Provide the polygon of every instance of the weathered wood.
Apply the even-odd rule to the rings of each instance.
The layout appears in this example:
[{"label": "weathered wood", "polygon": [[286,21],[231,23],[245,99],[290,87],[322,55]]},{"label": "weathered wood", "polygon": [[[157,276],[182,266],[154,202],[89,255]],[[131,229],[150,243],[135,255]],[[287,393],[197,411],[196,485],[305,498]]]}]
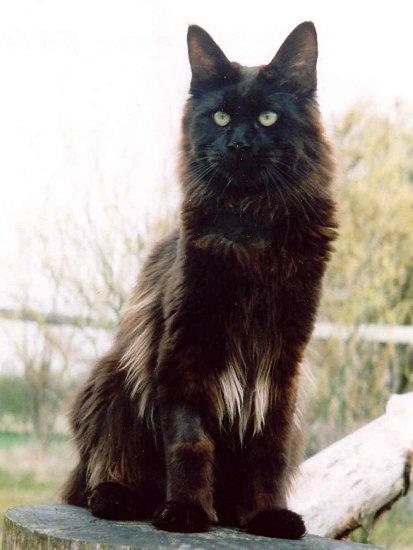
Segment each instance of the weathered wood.
[{"label": "weathered wood", "polygon": [[22,506],[11,509],[6,513],[3,542],[3,550],[109,550],[113,549],[132,550],[144,549],[159,550],[174,548],[185,550],[223,549],[228,550],[250,549],[307,550],[360,550],[374,547],[325,539],[310,534],[299,541],[293,541],[253,536],[234,529],[213,528],[209,533],[195,534],[187,534],[169,533],[155,530],[148,522],[114,522],[95,518],[86,510],[66,505],[52,505]]},{"label": "weathered wood", "polygon": [[386,414],[322,451],[302,464],[300,476],[297,480],[290,501],[290,507],[304,516],[309,532],[322,536],[339,538],[375,516],[408,491],[411,479],[411,471],[413,455],[413,393],[401,395],[393,395],[388,403]]},{"label": "weathered wood", "polygon": [[[410,485],[413,454],[413,393],[402,395],[393,395],[388,404],[386,414],[319,453],[304,463],[290,500],[290,507],[304,516],[310,534],[300,541],[285,541],[252,536],[233,529],[214,529],[209,533],[193,535],[185,534],[172,534],[154,530],[148,523],[142,522],[129,523],[98,520],[83,509],[62,505],[23,506],[9,510],[6,515],[3,544],[4,549],[75,549],[79,550],[120,548],[127,549],[149,549],[181,548],[187,550],[209,548],[279,548],[283,550],[296,549],[341,549],[344,543],[313,536],[335,537],[339,538],[365,522],[366,518],[372,518],[406,492]],[[366,548],[366,545],[350,545],[351,548]]]}]

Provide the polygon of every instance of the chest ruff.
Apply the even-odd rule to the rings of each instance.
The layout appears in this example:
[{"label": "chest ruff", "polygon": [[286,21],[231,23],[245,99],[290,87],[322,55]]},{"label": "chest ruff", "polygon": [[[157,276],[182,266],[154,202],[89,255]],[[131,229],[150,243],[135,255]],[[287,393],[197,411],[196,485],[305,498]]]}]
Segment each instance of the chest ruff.
[{"label": "chest ruff", "polygon": [[240,212],[230,208],[225,210],[218,210],[215,214],[207,216],[201,221],[194,231],[193,240],[194,245],[198,248],[206,248],[210,247],[217,250],[227,248],[262,249],[270,245],[273,237],[271,228],[264,224],[258,217]]},{"label": "chest ruff", "polygon": [[276,327],[276,305],[269,294],[265,292],[258,292],[256,288],[249,296],[240,297],[234,306],[226,328],[226,334],[224,356],[224,368],[219,377],[219,385],[222,401],[219,409],[220,421],[237,427],[241,441],[248,429],[254,434],[261,432],[265,424],[268,410],[275,406],[277,398],[277,371],[276,366],[279,359],[280,345]]}]

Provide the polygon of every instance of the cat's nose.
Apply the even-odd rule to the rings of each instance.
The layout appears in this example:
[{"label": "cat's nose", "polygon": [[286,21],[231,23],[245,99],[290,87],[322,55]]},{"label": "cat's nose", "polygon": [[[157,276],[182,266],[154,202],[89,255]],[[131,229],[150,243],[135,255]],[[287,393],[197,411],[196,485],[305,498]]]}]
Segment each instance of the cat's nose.
[{"label": "cat's nose", "polygon": [[245,152],[251,148],[251,144],[246,141],[247,140],[241,139],[231,141],[227,146],[228,148],[231,152]]}]

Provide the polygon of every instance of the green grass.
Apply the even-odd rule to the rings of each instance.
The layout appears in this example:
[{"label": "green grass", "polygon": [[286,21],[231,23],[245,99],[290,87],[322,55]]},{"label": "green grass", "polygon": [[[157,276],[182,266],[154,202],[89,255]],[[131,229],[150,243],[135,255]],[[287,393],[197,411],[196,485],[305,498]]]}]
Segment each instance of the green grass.
[{"label": "green grass", "polygon": [[392,549],[405,550],[413,548],[413,499],[406,497],[398,501],[388,512],[384,513],[376,523],[369,538],[369,542],[373,544],[380,545],[387,549]]},{"label": "green grass", "polygon": [[[17,445],[21,445],[30,443],[34,444],[36,441],[34,436],[31,432],[25,431],[4,430],[0,430],[0,449],[6,449],[12,446]],[[55,445],[59,445],[69,440],[69,436],[65,434],[55,433],[50,438],[49,448]]]},{"label": "green grass", "polygon": [[37,481],[35,472],[26,472],[20,475],[12,475],[6,470],[0,468],[0,533],[2,529],[3,517],[7,509],[13,506],[24,504],[33,504],[55,500],[60,481],[56,479],[52,479],[45,481]]},{"label": "green grass", "polygon": [[374,524],[370,531],[360,528],[355,531],[349,536],[348,541],[367,543],[381,547],[387,550],[409,550],[413,548],[413,501],[411,497],[405,497],[396,502],[390,510],[381,515],[379,519]]},{"label": "green grass", "polygon": [[24,504],[35,504],[43,502],[52,502],[58,500],[58,491],[67,470],[71,467],[69,438],[61,434],[54,434],[45,453],[40,452],[32,435],[27,432],[0,430],[0,533],[2,528],[4,514],[8,508]]}]

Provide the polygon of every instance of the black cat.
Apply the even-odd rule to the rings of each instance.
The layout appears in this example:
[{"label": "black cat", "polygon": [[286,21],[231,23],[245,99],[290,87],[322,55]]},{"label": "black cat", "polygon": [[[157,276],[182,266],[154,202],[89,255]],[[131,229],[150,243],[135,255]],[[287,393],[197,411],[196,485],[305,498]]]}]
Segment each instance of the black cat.
[{"label": "black cat", "polygon": [[198,26],[189,27],[188,46],[193,78],[183,118],[182,158],[180,176],[183,192],[180,223],[174,234],[157,245],[145,264],[129,306],[123,315],[112,349],[98,363],[72,409],[72,427],[80,455],[79,463],[64,488],[64,501],[90,508],[96,516],[117,519],[152,518],[156,527],[172,531],[204,531],[213,523],[243,526],[248,532],[275,537],[301,538],[306,529],[300,516],[287,509],[288,487],[300,461],[300,361],[312,331],[322,279],[335,233],[334,205],[329,189],[332,172],[330,149],[324,137],[315,96],[316,85],[317,38],[313,23],[305,22],[289,35],[270,64],[252,68],[229,62],[212,38]]}]

